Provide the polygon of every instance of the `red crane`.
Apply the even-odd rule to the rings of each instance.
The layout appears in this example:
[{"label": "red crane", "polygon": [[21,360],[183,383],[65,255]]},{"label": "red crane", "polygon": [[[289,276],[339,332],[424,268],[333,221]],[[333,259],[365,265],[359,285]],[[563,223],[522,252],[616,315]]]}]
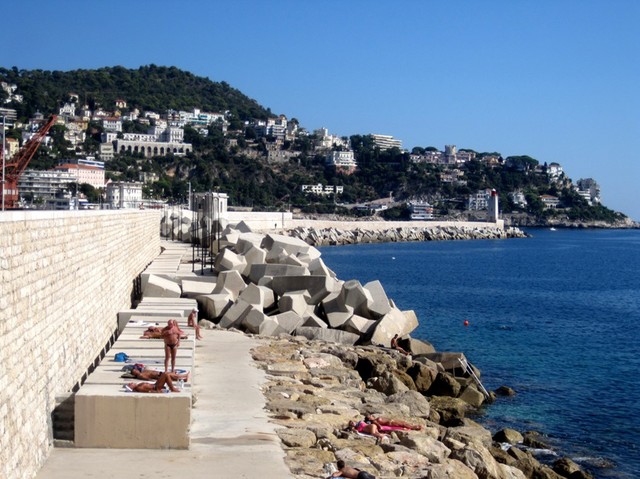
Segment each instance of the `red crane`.
[{"label": "red crane", "polygon": [[[57,115],[52,115],[48,120],[36,133],[14,156],[5,162],[4,176],[2,179],[2,196],[3,206],[9,209],[14,209],[18,207],[19,203],[18,180],[26,168],[40,145],[57,119]],[[0,156],[5,153],[0,150]]]}]

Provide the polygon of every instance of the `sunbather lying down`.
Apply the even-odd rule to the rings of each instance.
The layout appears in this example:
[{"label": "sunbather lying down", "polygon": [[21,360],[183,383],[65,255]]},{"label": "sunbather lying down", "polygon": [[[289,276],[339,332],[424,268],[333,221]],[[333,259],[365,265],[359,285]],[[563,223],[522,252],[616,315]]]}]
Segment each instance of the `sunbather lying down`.
[{"label": "sunbather lying down", "polygon": [[367,434],[375,437],[378,442],[390,436],[381,432],[376,424],[371,423],[367,423],[363,421],[349,421],[348,426],[348,430],[357,432],[363,434]]},{"label": "sunbather lying down", "polygon": [[[149,326],[143,333],[140,339],[163,339],[163,328],[153,326]],[[189,336],[182,331],[179,331],[182,333],[179,339],[187,339]]]},{"label": "sunbather lying down", "polygon": [[180,392],[180,390],[175,387],[169,374],[167,373],[162,373],[158,379],[155,383],[150,383],[144,382],[136,383],[132,382],[125,385],[125,388],[127,391],[144,393],[162,393],[166,385],[170,392]]},{"label": "sunbather lying down", "polygon": [[[158,380],[163,373],[162,371],[144,368],[137,367],[133,366],[135,367],[131,369],[130,374],[136,378],[142,380]],[[186,382],[189,382],[190,373],[188,370],[186,373],[182,374],[170,372],[168,374],[171,380],[174,381],[182,380]]]},{"label": "sunbather lying down", "polygon": [[372,414],[368,414],[370,415],[366,415],[364,421],[367,423],[371,423],[376,425],[380,431],[407,430],[422,430],[423,426],[416,424],[412,424],[408,422],[401,420],[392,419],[381,416],[375,416]]}]

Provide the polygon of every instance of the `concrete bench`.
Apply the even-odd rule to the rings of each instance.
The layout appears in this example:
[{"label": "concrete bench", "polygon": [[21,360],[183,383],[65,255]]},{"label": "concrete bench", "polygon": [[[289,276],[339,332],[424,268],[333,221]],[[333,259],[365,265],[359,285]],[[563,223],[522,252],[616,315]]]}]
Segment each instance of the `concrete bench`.
[{"label": "concrete bench", "polygon": [[[123,386],[130,382],[140,382],[135,379],[122,378],[122,367],[133,362],[117,362],[113,359],[118,352],[125,352],[131,361],[142,363],[150,369],[164,371],[164,345],[162,339],[139,339],[147,326],[136,322],[126,326],[108,354],[88,378],[75,396],[75,447],[90,448],[184,449],[189,449],[189,434],[191,419],[193,372],[195,347],[195,331],[184,324],[179,325],[188,334],[188,339],[183,339],[177,352],[176,369],[192,372],[189,383],[179,393],[143,393],[127,392]],[[136,316],[151,319],[167,318],[162,316]]]}]

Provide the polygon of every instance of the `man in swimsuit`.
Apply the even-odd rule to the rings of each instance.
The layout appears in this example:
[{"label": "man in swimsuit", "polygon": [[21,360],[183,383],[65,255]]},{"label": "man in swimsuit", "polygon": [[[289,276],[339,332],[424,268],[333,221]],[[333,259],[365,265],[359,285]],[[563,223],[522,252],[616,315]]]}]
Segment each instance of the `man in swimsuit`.
[{"label": "man in swimsuit", "polygon": [[[138,379],[143,380],[156,380],[160,378],[163,372],[155,370],[147,369],[143,369],[134,367],[131,371],[131,375]],[[189,380],[190,372],[184,374],[172,373],[167,373],[172,381],[176,381],[181,380],[188,382]]]},{"label": "man in swimsuit", "polygon": [[337,471],[333,473],[330,477],[341,477],[349,479],[374,479],[376,477],[366,471],[364,471],[345,465],[344,460],[337,460]]},{"label": "man in swimsuit", "polygon": [[201,340],[202,338],[200,331],[200,329],[197,318],[198,311],[197,309],[193,309],[191,313],[189,315],[187,321],[187,325],[195,328],[196,338],[197,340]]},{"label": "man in swimsuit", "polygon": [[175,366],[177,351],[180,344],[180,337],[182,332],[179,328],[176,320],[169,320],[167,326],[162,331],[162,337],[164,341],[165,359],[165,372],[168,372],[169,359],[171,359],[171,372],[175,372]]},{"label": "man in swimsuit", "polygon": [[162,373],[158,379],[155,383],[150,383],[142,382],[137,384],[133,382],[127,384],[127,387],[131,389],[132,392],[151,393],[161,393],[166,384],[171,392],[180,392],[180,390],[174,387],[173,383],[169,374],[167,373]]},{"label": "man in swimsuit", "polygon": [[411,354],[398,345],[398,334],[395,334],[395,335],[391,340],[390,344],[392,349],[394,349],[402,353],[403,354],[407,355]]},{"label": "man in swimsuit", "polygon": [[422,430],[423,426],[419,425],[412,424],[405,421],[386,418],[381,416],[377,417],[371,414],[365,416],[365,422],[377,425],[380,431],[405,430]]}]

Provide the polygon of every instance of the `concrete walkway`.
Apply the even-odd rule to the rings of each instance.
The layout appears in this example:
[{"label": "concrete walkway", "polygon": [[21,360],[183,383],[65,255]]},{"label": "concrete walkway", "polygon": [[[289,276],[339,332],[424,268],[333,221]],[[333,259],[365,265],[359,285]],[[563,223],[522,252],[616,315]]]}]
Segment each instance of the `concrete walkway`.
[{"label": "concrete walkway", "polygon": [[193,385],[197,399],[192,412],[191,445],[190,450],[143,450],[55,448],[36,478],[41,479],[82,479],[91,478],[110,479],[159,478],[168,479],[189,477],[196,478],[207,477],[219,479],[293,478],[284,462],[284,453],[277,435],[264,410],[265,401],[259,386],[265,381],[264,371],[256,368],[248,350],[259,344],[259,340],[249,338],[240,333],[221,330],[203,330],[204,340],[197,341]]}]

